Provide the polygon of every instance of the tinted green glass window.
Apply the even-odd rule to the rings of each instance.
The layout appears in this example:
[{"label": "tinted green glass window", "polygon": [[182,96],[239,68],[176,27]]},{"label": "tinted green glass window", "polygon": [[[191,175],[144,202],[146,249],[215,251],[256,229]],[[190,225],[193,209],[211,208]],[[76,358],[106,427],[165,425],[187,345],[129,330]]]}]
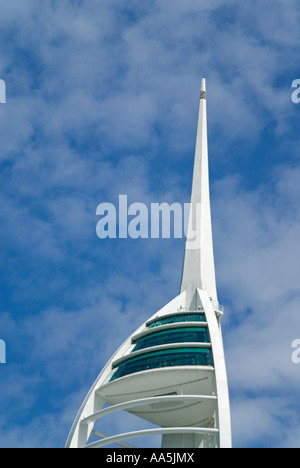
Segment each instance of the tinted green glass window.
[{"label": "tinted green glass window", "polygon": [[182,328],[170,329],[165,331],[161,331],[144,337],[136,341],[133,351],[135,351],[149,347],[162,345],[167,344],[189,342],[208,343],[210,342],[208,334],[208,329],[203,327],[193,327],[189,328]]},{"label": "tinted green glass window", "polygon": [[167,350],[150,353],[144,355],[129,359],[117,366],[115,371],[110,380],[111,381],[115,380],[121,377],[142,371],[159,368],[178,366],[189,366],[193,365],[198,366],[213,366],[213,359],[211,349],[205,348],[180,348],[182,349]]},{"label": "tinted green glass window", "polygon": [[196,313],[192,314],[182,314],[172,315],[158,319],[148,325],[149,328],[151,328],[167,324],[173,323],[177,323],[182,322],[180,323],[189,322],[206,322],[205,314],[203,313]]}]

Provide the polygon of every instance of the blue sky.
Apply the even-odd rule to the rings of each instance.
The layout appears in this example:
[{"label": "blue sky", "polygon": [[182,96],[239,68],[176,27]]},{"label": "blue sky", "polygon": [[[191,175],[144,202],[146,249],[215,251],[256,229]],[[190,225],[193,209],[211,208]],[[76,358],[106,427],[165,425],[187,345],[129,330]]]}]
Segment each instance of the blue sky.
[{"label": "blue sky", "polygon": [[299,147],[300,106],[291,102],[291,83],[299,77],[300,9],[297,0],[255,0],[244,2],[233,0],[155,0],[144,2],[133,0],[0,0],[0,76],[7,84],[7,104],[0,106],[0,141],[1,273],[0,336],[7,343],[7,364],[0,366],[0,447],[62,447],[73,420],[85,394],[115,349],[143,322],[178,294],[185,241],[176,239],[102,240],[96,237],[97,204],[117,201],[119,194],[127,194],[129,202],[189,202],[201,77],[207,78],[209,149],[216,267],[219,298],[226,308],[223,325],[232,410],[234,447],[300,447],[299,393],[300,367],[291,362],[291,342],[300,337],[300,211],[300,160]]}]

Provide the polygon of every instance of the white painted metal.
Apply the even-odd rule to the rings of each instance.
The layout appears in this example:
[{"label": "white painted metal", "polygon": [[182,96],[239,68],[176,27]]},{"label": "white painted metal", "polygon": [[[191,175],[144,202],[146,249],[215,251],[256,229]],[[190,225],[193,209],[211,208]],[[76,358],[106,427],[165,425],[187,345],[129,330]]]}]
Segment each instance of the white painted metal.
[{"label": "white painted metal", "polygon": [[126,410],[134,408],[141,406],[150,405],[154,405],[160,403],[172,403],[178,401],[200,401],[202,402],[206,400],[214,401],[218,400],[216,396],[202,395],[173,395],[171,396],[167,396],[141,399],[115,405],[96,412],[81,420],[81,424],[87,424],[91,422],[94,422],[99,419],[115,412]]},{"label": "white painted metal", "polygon": [[[115,446],[116,445],[123,448],[128,448],[133,449],[138,447],[136,447],[130,444],[120,441],[119,442],[115,442]],[[94,431],[93,429],[92,434],[99,439],[105,439],[111,436],[109,436],[105,434],[95,430]]]},{"label": "white painted metal", "polygon": [[206,84],[205,79],[202,79],[201,92],[199,110],[197,135],[196,142],[190,211],[184,260],[181,287],[181,291],[190,290],[193,295],[195,288],[207,290],[210,298],[215,301],[218,301],[217,297],[215,273],[211,219],[209,183],[208,151],[207,132],[206,91]]},{"label": "white painted metal", "polygon": [[[192,214],[189,221],[181,286],[181,293],[152,317],[130,336],[109,361],[90,390],[77,415],[68,438],[66,446],[71,448],[86,447],[101,447],[113,443],[123,445],[123,440],[134,437],[157,434],[163,434],[162,446],[166,448],[212,448],[231,448],[231,430],[228,388],[220,321],[223,315],[223,308],[219,305],[216,288],[210,208],[207,138],[206,105],[206,84],[202,80],[191,202],[192,212],[197,213],[196,236],[192,240],[193,228]],[[134,341],[159,331],[169,331],[175,328],[184,328],[189,325],[183,322],[161,325],[155,328],[150,328],[151,323],[159,318],[190,313],[205,313],[205,322],[189,322],[192,327],[208,327],[211,343],[162,344],[134,352]],[[180,352],[183,347],[194,349],[205,348],[213,350],[213,365],[195,365],[178,366],[167,363],[169,367],[151,368],[129,374],[112,380],[115,367],[121,365],[133,357],[140,358],[149,353],[176,349]],[[154,429],[110,436],[91,444],[88,443],[96,421],[108,415],[122,410],[160,426]],[[106,404],[112,405],[107,408],[102,408]]]},{"label": "white painted metal", "polygon": [[231,436],[231,425],[230,408],[228,387],[224,353],[223,342],[221,328],[218,318],[217,311],[215,310],[206,290],[202,290],[198,289],[197,292],[206,312],[206,316],[210,332],[210,336],[213,350],[216,388],[216,394],[218,398],[217,426],[219,429],[219,444],[220,448],[231,448],[232,443]]},{"label": "white painted metal", "polygon": [[218,433],[218,429],[208,428],[201,428],[179,427],[172,428],[165,428],[151,429],[139,431],[135,431],[122,434],[115,436],[108,437],[90,444],[83,448],[98,448],[106,446],[112,444],[118,443],[123,440],[126,440],[134,438],[143,437],[151,435],[172,434],[196,434],[203,435],[205,434],[214,435]]}]

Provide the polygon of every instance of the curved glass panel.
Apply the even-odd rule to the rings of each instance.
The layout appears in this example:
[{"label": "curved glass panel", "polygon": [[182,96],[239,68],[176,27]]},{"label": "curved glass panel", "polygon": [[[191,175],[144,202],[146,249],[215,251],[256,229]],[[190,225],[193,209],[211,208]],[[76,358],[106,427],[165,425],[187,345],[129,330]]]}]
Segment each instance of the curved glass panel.
[{"label": "curved glass panel", "polygon": [[151,328],[167,324],[175,323],[196,322],[206,322],[206,318],[204,313],[195,313],[191,314],[179,314],[166,316],[156,320],[147,325],[149,329],[150,328]]},{"label": "curved glass panel", "polygon": [[174,349],[159,351],[132,358],[125,361],[118,365],[113,375],[109,380],[112,381],[124,376],[143,371],[158,368],[178,366],[213,366],[213,358],[211,349],[205,348],[181,348],[179,349]]},{"label": "curved glass panel", "polygon": [[149,347],[162,345],[164,344],[181,343],[185,342],[208,343],[210,342],[209,338],[208,329],[203,327],[192,327],[190,328],[181,328],[171,329],[154,333],[150,335],[145,336],[139,339],[134,343],[135,345],[133,351],[144,349]]}]

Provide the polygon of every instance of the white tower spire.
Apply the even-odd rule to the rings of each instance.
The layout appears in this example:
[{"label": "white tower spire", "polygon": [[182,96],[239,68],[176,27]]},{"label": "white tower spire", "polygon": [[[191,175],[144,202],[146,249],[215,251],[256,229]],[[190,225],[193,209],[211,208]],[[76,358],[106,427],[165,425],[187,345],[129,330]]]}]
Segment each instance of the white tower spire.
[{"label": "white tower spire", "polygon": [[209,184],[208,149],[207,136],[206,89],[206,81],[202,78],[200,101],[196,142],[190,212],[184,261],[181,286],[181,292],[188,290],[193,294],[196,288],[207,290],[210,298],[217,303],[217,298],[214,261],[211,219]]},{"label": "white tower spire", "polygon": [[[228,388],[221,329],[221,319],[223,312],[217,301],[211,223],[207,145],[206,96],[205,80],[202,80],[191,202],[191,211],[187,236],[181,288],[181,293],[156,313],[128,338],[107,363],[84,400],[71,429],[66,446],[97,448],[117,444],[123,447],[130,447],[124,441],[139,437],[161,434],[163,448],[231,448],[231,430]],[[104,435],[105,429],[95,430],[95,423],[100,424],[106,416],[121,411],[125,411],[154,424],[154,428],[111,435]],[[92,433],[97,440],[90,440]]]}]

